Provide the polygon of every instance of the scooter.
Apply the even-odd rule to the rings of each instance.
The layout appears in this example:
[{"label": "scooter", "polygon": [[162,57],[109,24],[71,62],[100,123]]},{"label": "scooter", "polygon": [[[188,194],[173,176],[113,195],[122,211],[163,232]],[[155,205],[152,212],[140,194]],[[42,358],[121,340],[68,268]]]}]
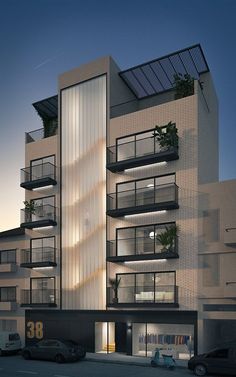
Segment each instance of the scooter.
[{"label": "scooter", "polygon": [[169,369],[174,369],[175,367],[175,361],[172,355],[168,355],[162,354],[162,357],[163,359],[160,358],[160,349],[156,347],[154,355],[151,359],[151,366],[154,367],[165,367]]}]

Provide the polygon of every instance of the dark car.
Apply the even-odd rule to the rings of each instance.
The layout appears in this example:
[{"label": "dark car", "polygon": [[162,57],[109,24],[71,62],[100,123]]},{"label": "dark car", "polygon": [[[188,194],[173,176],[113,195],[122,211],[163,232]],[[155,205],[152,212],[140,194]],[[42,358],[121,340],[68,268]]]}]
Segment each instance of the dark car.
[{"label": "dark car", "polygon": [[188,363],[188,368],[194,371],[195,375],[200,376],[204,376],[209,373],[210,374],[217,374],[218,376],[227,375],[236,375],[236,347],[227,347],[220,349],[216,349],[210,352],[195,356],[190,359]]},{"label": "dark car", "polygon": [[22,349],[22,355],[24,359],[33,359],[48,360],[52,360],[61,363],[68,361],[75,361],[83,359],[85,357],[86,353],[84,348],[80,346],[75,342],[71,340],[45,339],[32,346],[28,346]]}]

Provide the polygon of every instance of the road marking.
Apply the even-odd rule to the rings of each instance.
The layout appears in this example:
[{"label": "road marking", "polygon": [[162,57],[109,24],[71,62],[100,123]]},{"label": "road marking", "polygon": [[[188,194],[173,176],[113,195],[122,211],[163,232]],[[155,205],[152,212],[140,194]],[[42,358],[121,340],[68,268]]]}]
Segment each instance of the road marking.
[{"label": "road marking", "polygon": [[38,372],[31,371],[19,370],[15,372],[21,373],[30,374],[38,374]]}]

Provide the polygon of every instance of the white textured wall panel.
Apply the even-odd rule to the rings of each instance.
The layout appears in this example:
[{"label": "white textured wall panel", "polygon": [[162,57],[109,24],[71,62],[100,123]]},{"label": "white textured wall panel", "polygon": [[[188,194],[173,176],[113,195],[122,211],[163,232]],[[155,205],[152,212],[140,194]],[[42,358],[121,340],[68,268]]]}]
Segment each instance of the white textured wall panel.
[{"label": "white textured wall panel", "polygon": [[106,113],[106,77],[105,75],[63,90],[61,101],[61,118],[62,158],[61,162],[62,168],[62,284],[63,294],[62,298],[63,308],[72,309],[103,309],[105,305],[105,286],[104,282],[105,276],[105,189],[106,173],[105,169]]}]

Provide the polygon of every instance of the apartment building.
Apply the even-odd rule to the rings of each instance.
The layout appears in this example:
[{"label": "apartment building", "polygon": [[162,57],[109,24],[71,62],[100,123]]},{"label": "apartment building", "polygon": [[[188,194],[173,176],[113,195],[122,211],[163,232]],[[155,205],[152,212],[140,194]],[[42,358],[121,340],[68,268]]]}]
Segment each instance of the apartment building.
[{"label": "apartment building", "polygon": [[[43,121],[43,128],[26,134],[25,166],[22,170],[21,186],[25,191],[25,199],[20,228],[0,233],[0,293],[9,287],[13,288],[0,301],[0,320],[2,328],[15,327],[28,344],[46,337],[66,337],[79,341],[91,352],[122,352],[130,355],[149,356],[157,346],[171,350],[176,358],[188,358],[192,352],[203,351],[208,347],[216,345],[221,338],[226,342],[234,340],[235,312],[236,285],[235,281],[236,222],[234,214],[236,181],[220,183],[218,175],[218,104],[209,68],[200,45],[196,45],[122,71],[111,57],[105,57],[60,75],[57,95],[32,104]],[[191,90],[181,94],[178,90],[178,78],[181,85],[189,80]],[[14,258],[9,250],[14,250]]]}]

